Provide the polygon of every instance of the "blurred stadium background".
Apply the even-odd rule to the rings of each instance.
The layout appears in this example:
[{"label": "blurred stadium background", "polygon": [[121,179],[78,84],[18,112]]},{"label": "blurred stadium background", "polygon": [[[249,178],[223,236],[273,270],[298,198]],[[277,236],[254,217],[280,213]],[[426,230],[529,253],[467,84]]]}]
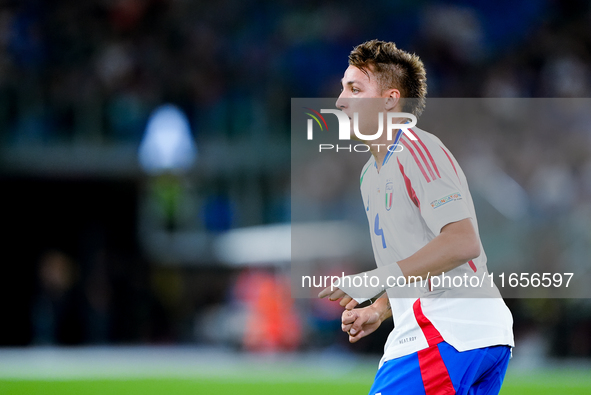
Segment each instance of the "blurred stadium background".
[{"label": "blurred stadium background", "polygon": [[[427,66],[430,97],[545,97],[588,98],[591,93],[591,5],[586,1],[380,1],[362,4],[351,1],[273,1],[107,0],[75,1],[9,0],[0,2],[0,183],[2,190],[2,318],[0,328],[0,392],[10,394],[63,393],[258,393],[367,393],[389,328],[351,347],[339,328],[340,309],[320,301],[291,299],[289,289],[289,230],[292,196],[314,194],[318,184],[309,183],[310,190],[290,190],[290,97],[336,97],[348,54],[355,44],[374,38],[395,41],[401,48],[418,53]],[[519,184],[528,200],[526,217],[507,216],[475,191],[483,242],[491,262],[528,262],[551,268],[555,262],[572,261],[588,269],[591,259],[591,116],[584,122],[562,126],[553,134],[489,134],[467,147],[457,135],[444,140],[461,163],[492,164]],[[517,344],[503,394],[591,393],[591,302],[584,299],[507,300],[514,315]],[[324,182],[321,200],[362,205],[355,194],[343,190],[342,178],[358,176],[331,168],[316,177]],[[332,219],[334,208],[327,204],[310,215],[317,222]],[[469,155],[478,145],[480,162]]]}]

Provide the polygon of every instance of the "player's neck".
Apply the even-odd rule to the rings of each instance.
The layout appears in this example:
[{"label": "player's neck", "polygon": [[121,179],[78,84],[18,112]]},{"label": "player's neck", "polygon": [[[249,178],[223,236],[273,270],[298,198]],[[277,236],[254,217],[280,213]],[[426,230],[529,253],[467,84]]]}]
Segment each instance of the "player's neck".
[{"label": "player's neck", "polygon": [[370,146],[370,151],[375,159],[378,173],[379,173],[385,158],[388,152],[388,146],[392,143],[386,139],[379,138],[379,139],[372,141],[365,142]]},{"label": "player's neck", "polygon": [[[376,162],[378,174],[389,151],[388,148],[394,143],[395,137],[401,129],[396,129],[391,138],[392,139],[388,139],[388,133],[382,133],[380,137],[375,140],[371,141],[365,141],[365,144],[369,145],[370,150]],[[407,118],[398,118],[393,120],[394,123],[401,124],[409,122]],[[396,149],[393,146],[392,149]]]},{"label": "player's neck", "polygon": [[376,162],[377,171],[379,172],[382,166],[386,153],[381,149],[380,148],[380,152],[372,150],[372,154]]}]

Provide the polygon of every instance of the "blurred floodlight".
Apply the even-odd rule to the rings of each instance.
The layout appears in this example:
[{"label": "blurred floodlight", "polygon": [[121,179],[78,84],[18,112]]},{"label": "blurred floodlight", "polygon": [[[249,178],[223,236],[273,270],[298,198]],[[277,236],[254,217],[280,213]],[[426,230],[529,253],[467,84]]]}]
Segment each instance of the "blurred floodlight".
[{"label": "blurred floodlight", "polygon": [[349,257],[355,254],[364,252],[365,240],[365,229],[360,229],[345,221],[327,221],[321,222],[259,226],[231,230],[219,236],[214,243],[214,253],[220,261],[230,265],[276,265],[289,262],[296,262],[311,261],[321,259],[333,259]]},{"label": "blurred floodlight", "polygon": [[152,174],[167,171],[187,170],[194,163],[197,153],[197,149],[192,137],[188,120],[185,114],[176,106],[169,104],[165,104],[155,109],[152,113],[148,121],[145,133],[139,148],[139,160],[142,167],[145,171]]},{"label": "blurred floodlight", "polygon": [[215,243],[214,249],[217,256],[221,261],[229,264],[236,265],[276,264],[290,261],[291,257],[291,225],[270,225],[268,226],[260,226],[237,229],[229,231],[219,237]]},{"label": "blurred floodlight", "polygon": [[366,228],[357,226],[347,221],[325,221],[321,222],[301,223],[292,225],[292,261],[297,262],[302,262],[320,260],[343,259],[349,258],[363,252],[371,251],[369,240],[366,235]]}]

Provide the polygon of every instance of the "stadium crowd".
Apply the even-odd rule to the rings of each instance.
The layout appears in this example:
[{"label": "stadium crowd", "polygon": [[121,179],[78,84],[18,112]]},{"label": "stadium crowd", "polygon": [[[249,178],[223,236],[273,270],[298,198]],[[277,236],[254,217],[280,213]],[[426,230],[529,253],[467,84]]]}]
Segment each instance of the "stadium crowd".
[{"label": "stadium crowd", "polygon": [[[268,1],[110,0],[4,1],[0,7],[0,144],[3,149],[57,144],[114,146],[140,143],[150,112],[159,104],[173,102],[188,115],[197,143],[258,138],[289,144],[289,103],[291,97],[337,97],[346,54],[359,42],[373,38],[396,41],[400,47],[420,54],[428,70],[429,98],[569,98],[574,105],[588,106],[591,93],[591,6],[585,1],[562,2],[551,0],[532,2],[497,1],[399,2],[378,1],[360,11],[358,2]],[[232,304],[232,275],[222,275],[214,268],[195,273],[201,286],[214,285],[210,292],[186,292],[178,275],[146,265],[132,266],[144,274],[122,276],[98,254],[91,264],[74,269],[84,261],[75,253],[50,250],[41,253],[24,281],[33,284],[30,298],[18,304],[30,314],[19,323],[32,334],[26,337],[0,339],[0,344],[213,341],[194,335],[195,316],[210,311],[215,304]],[[524,190],[530,203],[527,220],[509,219],[498,222],[493,214],[483,214],[482,235],[502,233],[505,225],[519,228],[524,246],[510,257],[549,268],[557,262],[589,262],[591,249],[591,112],[571,121],[556,120],[551,132],[526,131],[520,134],[476,132],[473,141],[479,140],[497,167],[514,179]],[[591,356],[591,307],[586,300],[539,300],[508,300],[514,315],[517,340],[542,333],[549,342],[549,354]],[[289,208],[289,190],[283,185],[261,188],[265,200]],[[466,146],[459,136],[451,136],[448,144],[460,162],[473,160],[473,145]],[[318,322],[309,308],[300,311],[311,330],[323,333],[340,328]],[[275,209],[260,217],[259,224],[281,222],[289,218],[289,209]],[[506,244],[491,242],[490,257],[501,256]],[[128,317],[114,306],[123,302],[139,313]],[[240,210],[234,219],[215,232],[242,225]],[[120,292],[122,280],[143,283]],[[328,198],[337,199],[341,191],[337,184]],[[233,181],[220,182],[220,195],[229,195],[223,188]],[[257,180],[266,178],[264,169],[252,176]],[[138,330],[112,331],[126,325]],[[175,308],[173,302],[193,297]],[[237,167],[242,158],[232,158]]]}]

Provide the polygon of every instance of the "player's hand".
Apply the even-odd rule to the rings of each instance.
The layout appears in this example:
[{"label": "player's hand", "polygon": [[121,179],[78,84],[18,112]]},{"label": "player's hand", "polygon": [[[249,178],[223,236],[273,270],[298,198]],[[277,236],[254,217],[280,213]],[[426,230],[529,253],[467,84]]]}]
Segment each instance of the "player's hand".
[{"label": "player's hand", "polygon": [[354,309],[359,303],[353,299],[343,291],[336,287],[327,287],[319,293],[318,297],[323,298],[328,297],[330,301],[335,301],[341,299],[339,303],[342,307],[345,307],[345,309],[350,310]]},{"label": "player's hand", "polygon": [[371,306],[353,310],[347,310],[342,313],[342,330],[349,334],[349,342],[354,343],[373,332],[382,324],[381,315],[376,309]]}]

